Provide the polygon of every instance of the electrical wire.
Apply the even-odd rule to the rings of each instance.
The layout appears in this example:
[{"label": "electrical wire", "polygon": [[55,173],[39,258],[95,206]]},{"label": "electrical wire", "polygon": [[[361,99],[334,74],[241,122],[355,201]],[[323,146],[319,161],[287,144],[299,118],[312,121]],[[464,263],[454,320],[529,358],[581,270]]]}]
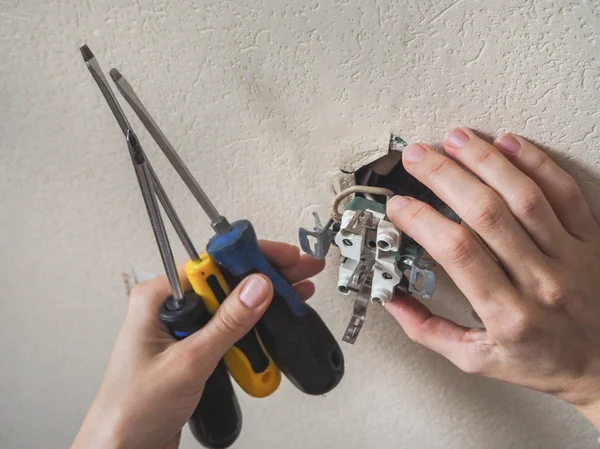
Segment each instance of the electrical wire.
[{"label": "electrical wire", "polygon": [[341,215],[339,212],[339,206],[342,201],[348,196],[355,193],[382,195],[389,197],[393,197],[394,192],[388,189],[380,187],[367,186],[355,185],[344,190],[335,196],[331,206],[331,215],[332,219],[336,222],[341,222]]}]

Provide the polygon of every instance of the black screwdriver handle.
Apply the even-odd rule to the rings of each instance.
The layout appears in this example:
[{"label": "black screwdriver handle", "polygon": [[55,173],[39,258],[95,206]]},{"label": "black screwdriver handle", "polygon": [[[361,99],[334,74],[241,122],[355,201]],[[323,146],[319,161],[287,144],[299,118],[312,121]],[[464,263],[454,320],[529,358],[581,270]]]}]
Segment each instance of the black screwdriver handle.
[{"label": "black screwdriver handle", "polygon": [[[224,449],[232,445],[240,435],[242,426],[242,413],[226,367],[224,361],[221,359],[215,370],[209,377],[205,385],[201,398],[188,423],[191,431],[198,442],[209,449]],[[207,324],[210,319],[210,315],[206,309],[203,300],[191,289],[184,296],[185,300],[183,310],[171,310],[172,301],[167,300],[161,308],[160,315],[161,320],[175,337],[180,340],[192,334]]]},{"label": "black screwdriver handle", "polygon": [[257,325],[257,329],[267,350],[279,368],[293,384],[303,392],[313,395],[323,395],[337,386],[344,374],[344,358],[337,342],[317,312],[308,306],[306,312],[301,316],[293,314],[276,292],[274,299],[262,318]]},{"label": "black screwdriver handle", "polygon": [[222,359],[207,381],[201,398],[198,405],[194,411],[188,422],[189,427],[196,440],[206,447],[213,449],[224,449],[232,445],[237,439],[241,432],[242,424],[242,417],[241,410],[230,379],[225,363]]},{"label": "black screwdriver handle", "polygon": [[[316,311],[308,306],[304,314],[299,316],[292,313],[275,291],[272,303],[257,324],[256,328],[266,349],[280,370],[297,388],[305,393],[313,395],[321,395],[327,393],[337,386],[344,374],[344,358],[337,342]],[[222,269],[223,274],[231,284],[239,283],[242,278],[256,272],[252,272],[243,277],[237,278],[227,271]]]}]

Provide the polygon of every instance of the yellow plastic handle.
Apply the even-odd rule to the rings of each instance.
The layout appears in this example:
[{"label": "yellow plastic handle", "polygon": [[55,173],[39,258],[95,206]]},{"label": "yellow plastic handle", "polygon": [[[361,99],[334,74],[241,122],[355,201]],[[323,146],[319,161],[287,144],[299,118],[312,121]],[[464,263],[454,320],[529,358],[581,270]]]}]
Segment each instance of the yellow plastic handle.
[{"label": "yellow plastic handle", "polygon": [[[253,329],[225,354],[224,359],[230,373],[243,390],[248,394],[254,397],[260,398],[268,396],[276,391],[281,381],[281,373],[267,352],[256,330]],[[231,290],[216,263],[207,255],[203,254],[198,261],[189,260],[185,266],[185,271],[194,291],[201,297],[210,313],[214,314],[222,302]]]}]

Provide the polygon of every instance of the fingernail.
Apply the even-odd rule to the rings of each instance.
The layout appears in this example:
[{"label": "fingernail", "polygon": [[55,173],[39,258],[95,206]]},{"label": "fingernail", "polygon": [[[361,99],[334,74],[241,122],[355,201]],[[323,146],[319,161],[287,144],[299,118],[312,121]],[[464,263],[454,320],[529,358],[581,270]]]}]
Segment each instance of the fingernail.
[{"label": "fingernail", "polygon": [[400,196],[394,196],[387,204],[387,211],[389,211],[393,212],[398,211],[405,207],[409,202],[409,201],[406,197]]},{"label": "fingernail", "polygon": [[266,281],[261,275],[252,275],[246,282],[240,293],[240,299],[248,308],[252,309],[256,308],[266,301],[269,289]]},{"label": "fingernail", "polygon": [[427,151],[419,144],[411,144],[403,152],[404,156],[404,160],[413,163],[420,161],[423,157]]},{"label": "fingernail", "polygon": [[518,152],[521,147],[520,142],[512,136],[508,134],[503,135],[498,137],[494,142],[495,146],[499,148],[502,151],[509,153],[514,153]]},{"label": "fingernail", "polygon": [[469,136],[460,129],[454,129],[445,136],[445,142],[450,146],[454,148],[461,148],[465,146],[469,139]]}]

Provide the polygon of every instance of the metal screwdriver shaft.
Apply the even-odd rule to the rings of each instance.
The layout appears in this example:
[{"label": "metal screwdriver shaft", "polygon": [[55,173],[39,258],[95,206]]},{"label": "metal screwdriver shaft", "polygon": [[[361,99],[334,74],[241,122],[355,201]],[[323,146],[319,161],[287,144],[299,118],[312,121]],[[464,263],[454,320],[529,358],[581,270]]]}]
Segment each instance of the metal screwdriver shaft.
[{"label": "metal screwdriver shaft", "polygon": [[211,224],[215,232],[220,235],[226,234],[232,229],[227,219],[220,214],[193,176],[173,147],[144,106],[132,87],[116,68],[110,69],[110,75],[120,92],[137,115],[173,166],[199,203],[211,221]]},{"label": "metal screwdriver shaft", "polygon": [[165,212],[177,234],[182,244],[190,259],[195,260],[200,260],[200,257],[191,240],[173,207],[149,162],[146,159],[146,162],[155,192]]},{"label": "metal screwdriver shaft", "polygon": [[[101,91],[121,129],[125,136],[127,136],[127,132],[131,127],[106,78],[103,73],[97,60],[87,45],[85,45],[79,49],[88,68]],[[168,197],[156,175],[149,161],[146,158],[146,162],[154,190],[158,198],[189,256],[193,260],[199,260],[199,256]],[[140,151],[143,152],[140,145]]]},{"label": "metal screwdriver shaft", "polygon": [[156,240],[166,273],[172,289],[172,296],[174,304],[170,307],[174,310],[179,310],[183,307],[184,297],[168,238],[152,186],[149,173],[147,161],[136,137],[132,130],[127,130],[126,139],[138,181]]}]

